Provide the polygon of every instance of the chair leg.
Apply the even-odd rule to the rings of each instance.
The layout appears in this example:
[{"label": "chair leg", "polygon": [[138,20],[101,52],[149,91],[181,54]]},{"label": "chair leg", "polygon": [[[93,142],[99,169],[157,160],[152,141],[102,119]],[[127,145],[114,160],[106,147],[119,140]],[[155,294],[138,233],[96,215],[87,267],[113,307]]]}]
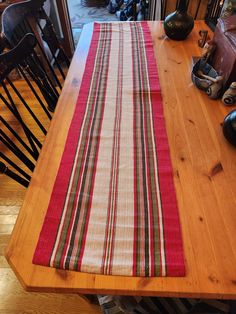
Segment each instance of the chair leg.
[{"label": "chair leg", "polygon": [[7,175],[8,176],[16,181],[25,187],[28,187],[29,183],[30,182],[21,177],[17,174],[9,169],[8,168],[4,163],[0,161],[0,173],[3,174]]}]

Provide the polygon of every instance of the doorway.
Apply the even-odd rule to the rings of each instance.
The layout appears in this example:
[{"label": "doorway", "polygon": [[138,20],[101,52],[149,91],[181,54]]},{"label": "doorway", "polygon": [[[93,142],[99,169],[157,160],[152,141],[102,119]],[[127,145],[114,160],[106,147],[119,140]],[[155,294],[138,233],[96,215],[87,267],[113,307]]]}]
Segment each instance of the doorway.
[{"label": "doorway", "polygon": [[68,7],[74,41],[76,46],[78,42],[83,28],[85,24],[92,22],[99,21],[116,21],[118,20],[115,14],[109,13],[107,6],[107,0],[67,0]]}]

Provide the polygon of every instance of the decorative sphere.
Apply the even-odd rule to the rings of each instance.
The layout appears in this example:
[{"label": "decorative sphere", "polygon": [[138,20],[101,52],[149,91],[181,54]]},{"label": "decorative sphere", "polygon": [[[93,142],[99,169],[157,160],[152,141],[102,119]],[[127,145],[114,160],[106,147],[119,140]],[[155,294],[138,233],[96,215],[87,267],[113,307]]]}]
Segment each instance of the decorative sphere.
[{"label": "decorative sphere", "polygon": [[225,118],[223,124],[223,133],[225,137],[232,145],[236,146],[236,110],[232,110]]},{"label": "decorative sphere", "polygon": [[182,12],[177,10],[167,16],[164,22],[164,28],[166,35],[170,38],[174,40],[183,40],[189,35],[192,30],[194,26],[194,21],[192,17],[185,12]]}]

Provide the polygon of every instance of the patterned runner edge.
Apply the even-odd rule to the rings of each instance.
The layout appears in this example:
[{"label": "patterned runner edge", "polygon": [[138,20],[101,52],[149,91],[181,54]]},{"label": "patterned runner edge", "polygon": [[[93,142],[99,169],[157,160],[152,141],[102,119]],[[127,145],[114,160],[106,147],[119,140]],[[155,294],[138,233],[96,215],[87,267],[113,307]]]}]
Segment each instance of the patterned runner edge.
[{"label": "patterned runner edge", "polygon": [[[142,213],[148,220],[144,227],[138,225],[139,216],[137,200],[137,193],[141,193],[137,178],[137,166],[134,170],[134,215],[132,259],[132,267],[126,269],[124,265],[115,265],[114,249],[115,241],[115,232],[116,214],[111,215],[113,229],[106,228],[105,237],[109,236],[111,240],[104,242],[104,249],[102,261],[94,259],[90,262],[91,256],[86,256],[85,249],[89,237],[88,233],[93,197],[93,193],[100,141],[100,137],[104,114],[104,105],[105,101],[101,94],[106,95],[107,82],[102,86],[103,92],[98,95],[97,102],[101,102],[99,106],[91,105],[91,112],[98,110],[101,124],[94,122],[97,134],[95,154],[93,156],[93,170],[90,175],[92,183],[86,201],[87,211],[82,211],[73,205],[69,217],[65,218],[67,213],[64,209],[66,203],[80,196],[77,190],[71,192],[70,181],[74,182],[75,178],[70,178],[76,163],[75,158],[86,122],[87,122],[89,131],[93,121],[92,112],[85,122],[84,116],[88,116],[88,97],[91,87],[91,79],[94,74],[95,60],[100,67],[104,65],[102,71],[107,75],[111,61],[107,52],[111,47],[112,35],[116,33],[113,29],[117,27],[122,38],[123,28],[128,28],[122,23],[117,23],[114,27],[112,23],[94,24],[94,30],[79,94],[78,101],[68,134],[64,151],[48,208],[33,259],[33,263],[41,265],[86,272],[117,275],[140,276],[184,276],[185,272],[181,234],[170,157],[157,70],[150,31],[146,22],[129,23],[132,41],[133,65],[133,83],[136,84],[136,68],[140,66],[139,73],[142,81],[146,80],[150,89],[149,94],[142,96],[151,105],[151,112],[146,109],[145,115],[150,115],[150,120],[153,127],[154,137],[154,147],[158,166],[157,179],[148,179],[147,186],[149,213]],[[156,198],[157,206],[157,211],[152,207],[154,198],[149,185],[158,183],[159,185]],[[116,99],[116,121],[120,120],[119,105],[119,100]],[[137,141],[134,136],[134,160],[138,156],[135,152],[138,147]],[[74,232],[76,218],[81,232]],[[99,76],[95,84],[103,84],[104,79]],[[65,224],[67,218],[67,234],[61,232]],[[70,244],[71,239],[76,242],[79,249]],[[80,170],[75,170],[74,176],[81,176]],[[145,65],[148,77],[142,74]],[[119,132],[119,122],[116,122],[116,131]],[[151,178],[149,166],[146,174]],[[149,158],[148,148],[144,157]],[[125,49],[119,43],[119,50]],[[118,77],[123,75],[118,69]],[[84,163],[83,156],[82,157],[80,167]],[[117,184],[113,174],[114,186]],[[92,265],[85,265],[88,260]],[[134,109],[138,115],[139,109]],[[125,62],[121,58],[118,62]],[[138,121],[134,117],[134,124]],[[144,234],[145,241],[141,240]],[[153,224],[158,221],[158,226]],[[115,156],[113,162],[117,162]],[[134,92],[134,103],[136,96]],[[99,60],[97,59],[100,50]],[[119,89],[119,82],[116,87]]]}]

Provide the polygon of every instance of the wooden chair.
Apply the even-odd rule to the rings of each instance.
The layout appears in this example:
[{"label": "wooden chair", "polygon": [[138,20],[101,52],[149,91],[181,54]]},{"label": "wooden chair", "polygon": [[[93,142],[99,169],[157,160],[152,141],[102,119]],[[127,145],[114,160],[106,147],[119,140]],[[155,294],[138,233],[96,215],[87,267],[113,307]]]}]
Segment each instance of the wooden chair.
[{"label": "wooden chair", "polygon": [[[5,174],[24,186],[27,187],[28,185],[42,146],[42,140],[47,132],[47,128],[52,117],[51,114],[55,109],[63,82],[65,78],[64,68],[61,63],[68,67],[70,62],[60,44],[56,36],[52,23],[43,8],[44,0],[30,0],[13,4],[7,7],[2,14],[2,30],[0,40],[0,83],[1,87],[0,98],[0,173]],[[24,85],[29,91],[31,100],[29,104],[17,84],[10,79],[9,75],[15,68],[21,74],[21,88],[24,81]],[[33,98],[35,102],[36,110],[31,107]]]},{"label": "wooden chair", "polygon": [[[51,81],[52,85],[57,86],[62,89],[63,80],[64,80],[66,76],[64,68],[69,68],[70,62],[59,41],[54,30],[53,24],[45,12],[43,5],[46,0],[29,0],[9,5],[4,11],[2,15],[2,38],[9,47],[14,47],[22,38],[26,33],[34,33],[37,43],[35,49],[37,56],[36,62],[40,61],[44,68],[47,76],[47,79]],[[32,64],[30,69],[34,71]]]},{"label": "wooden chair", "polygon": [[[40,78],[35,78],[35,73],[31,72],[29,64],[35,63],[35,46],[37,42],[34,34],[26,34],[20,42],[12,49],[4,53],[0,54],[0,86],[1,84],[0,98],[0,173],[4,173],[24,186],[28,186],[31,177],[31,173],[34,169],[36,160],[38,159],[39,153],[42,146],[42,140],[45,136],[47,132],[47,127],[52,117],[50,112],[47,107],[48,101],[48,92],[45,92],[43,88],[39,88],[41,83]],[[16,83],[10,79],[9,74],[17,68],[21,75],[20,86],[24,86],[24,93],[20,90]],[[27,102],[27,98],[34,104],[34,108]],[[38,64],[37,72],[43,71]],[[37,130],[37,137],[32,130]]]}]

